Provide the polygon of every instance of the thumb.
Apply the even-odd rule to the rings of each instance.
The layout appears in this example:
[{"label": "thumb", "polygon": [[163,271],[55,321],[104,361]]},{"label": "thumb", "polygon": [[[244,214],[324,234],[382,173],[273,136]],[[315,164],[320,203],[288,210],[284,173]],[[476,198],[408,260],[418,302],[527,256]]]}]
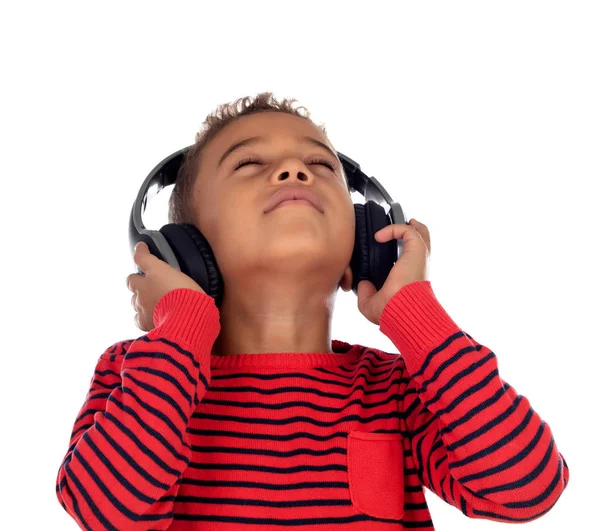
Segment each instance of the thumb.
[{"label": "thumb", "polygon": [[146,243],[140,241],[135,247],[134,260],[135,264],[139,266],[142,271],[146,272],[149,265],[150,260],[148,258],[152,256]]},{"label": "thumb", "polygon": [[357,289],[358,303],[360,307],[363,302],[368,300],[378,291],[372,282],[365,280],[359,282]]}]

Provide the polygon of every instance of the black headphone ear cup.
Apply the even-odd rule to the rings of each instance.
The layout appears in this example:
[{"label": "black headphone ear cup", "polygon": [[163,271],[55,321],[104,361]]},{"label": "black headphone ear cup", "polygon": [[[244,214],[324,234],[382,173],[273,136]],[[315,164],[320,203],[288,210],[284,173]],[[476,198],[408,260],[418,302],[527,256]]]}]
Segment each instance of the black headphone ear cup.
[{"label": "black headphone ear cup", "polygon": [[368,201],[364,204],[354,204],[355,216],[355,243],[351,263],[352,274],[353,278],[352,285],[353,292],[357,295],[359,281],[367,280],[373,283],[377,290],[381,289],[398,257],[398,247],[396,239],[383,243],[377,242],[374,238],[374,234],[386,226],[391,224],[389,217],[382,206],[373,201]]},{"label": "black headphone ear cup", "polygon": [[352,290],[357,296],[357,288],[360,281],[369,279],[369,257],[367,228],[367,224],[365,218],[365,204],[354,204],[355,218],[355,241],[351,260],[352,280]]},{"label": "black headphone ear cup", "polygon": [[159,230],[168,241],[180,265],[182,271],[200,285],[206,294],[214,298],[216,306],[219,307],[222,301],[224,291],[223,280],[214,255],[208,241],[194,225],[188,224],[167,224]]}]

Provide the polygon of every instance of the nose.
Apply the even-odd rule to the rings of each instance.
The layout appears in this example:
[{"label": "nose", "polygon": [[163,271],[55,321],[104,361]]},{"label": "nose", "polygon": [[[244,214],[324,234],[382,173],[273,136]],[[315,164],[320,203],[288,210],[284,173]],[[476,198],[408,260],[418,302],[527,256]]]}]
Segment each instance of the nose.
[{"label": "nose", "polygon": [[277,181],[283,181],[291,177],[307,183],[314,178],[312,174],[300,160],[294,158],[290,158],[282,162],[281,167],[277,169],[274,173],[276,177]]}]

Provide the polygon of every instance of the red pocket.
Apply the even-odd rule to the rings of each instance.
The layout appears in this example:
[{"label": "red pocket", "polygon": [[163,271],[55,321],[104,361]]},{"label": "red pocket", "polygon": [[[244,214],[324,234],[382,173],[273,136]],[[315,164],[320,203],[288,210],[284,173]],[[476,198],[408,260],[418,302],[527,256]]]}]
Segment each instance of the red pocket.
[{"label": "red pocket", "polygon": [[392,434],[357,431],[348,431],[347,446],[347,462],[350,495],[352,504],[361,512],[374,517],[390,519],[401,519],[404,512],[404,454],[401,434]]}]

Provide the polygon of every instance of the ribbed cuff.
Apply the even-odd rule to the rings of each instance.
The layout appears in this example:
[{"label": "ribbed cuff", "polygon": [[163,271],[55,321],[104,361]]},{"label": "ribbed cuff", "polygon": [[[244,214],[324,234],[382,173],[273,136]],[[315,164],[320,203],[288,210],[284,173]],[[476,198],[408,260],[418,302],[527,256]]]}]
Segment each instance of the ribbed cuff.
[{"label": "ribbed cuff", "polygon": [[168,292],[160,298],[154,309],[153,317],[154,329],[147,333],[147,337],[152,340],[161,337],[167,338],[181,345],[185,345],[195,352],[210,352],[220,331],[219,311],[213,298],[208,295],[189,288],[178,288]]},{"label": "ribbed cuff", "polygon": [[432,289],[430,280],[411,283],[401,288],[387,303],[380,317],[380,331],[389,337],[404,357],[412,367],[418,366],[421,357],[452,334],[459,330],[458,326],[451,318],[438,301]]}]

